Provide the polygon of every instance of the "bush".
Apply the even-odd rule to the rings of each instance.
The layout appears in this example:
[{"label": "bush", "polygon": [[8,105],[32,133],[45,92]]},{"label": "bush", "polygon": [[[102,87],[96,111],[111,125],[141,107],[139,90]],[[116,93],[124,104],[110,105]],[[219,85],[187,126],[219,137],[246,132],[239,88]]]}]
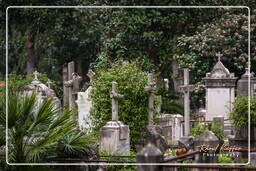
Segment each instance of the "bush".
[{"label": "bush", "polygon": [[[245,126],[248,124],[248,97],[246,96],[238,96],[233,104],[233,109],[231,113],[230,114],[230,119],[233,120],[234,125],[238,128]],[[251,121],[251,125],[255,126],[256,124],[256,98],[251,98],[251,104],[250,108],[251,114],[250,112]]]},{"label": "bush", "polygon": [[214,124],[208,123],[210,124],[201,124],[199,123],[197,124],[192,128],[191,133],[192,136],[200,136],[205,130],[209,130],[212,131],[219,140],[221,145],[223,142],[224,144],[224,131],[222,130],[220,125],[216,123]]},{"label": "bush", "polygon": [[143,135],[142,129],[146,127],[147,123],[147,114],[148,94],[143,90],[147,83],[147,74],[138,67],[136,63],[127,63],[120,65],[116,63],[109,69],[97,69],[97,77],[94,81],[92,85],[91,97],[92,97],[93,108],[91,110],[91,114],[95,130],[97,131],[109,121],[112,119],[111,105],[111,101],[110,94],[112,85],[112,81],[116,81],[118,84],[118,92],[123,95],[125,95],[123,99],[119,101],[119,120],[124,122],[125,124],[129,125],[130,131],[130,138],[131,147],[133,148],[139,137]]}]

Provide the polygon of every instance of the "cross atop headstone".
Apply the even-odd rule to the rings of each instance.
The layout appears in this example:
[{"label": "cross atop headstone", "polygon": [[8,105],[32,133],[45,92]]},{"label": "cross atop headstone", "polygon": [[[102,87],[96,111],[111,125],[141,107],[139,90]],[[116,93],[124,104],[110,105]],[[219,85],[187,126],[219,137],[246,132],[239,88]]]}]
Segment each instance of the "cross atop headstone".
[{"label": "cross atop headstone", "polygon": [[50,90],[52,82],[50,79],[49,79],[48,78],[47,85]]},{"label": "cross atop headstone", "polygon": [[185,136],[188,136],[190,133],[190,101],[189,97],[190,95],[190,91],[193,91],[194,89],[194,85],[189,85],[189,70],[190,69],[186,68],[184,70],[184,85],[179,87],[184,94],[184,112],[185,128]]},{"label": "cross atop headstone", "polygon": [[123,95],[119,94],[118,95],[117,88],[118,83],[113,81],[112,84],[112,90],[110,94],[110,96],[112,99],[112,121],[118,121],[118,101],[124,97]]},{"label": "cross atop headstone", "polygon": [[34,78],[34,80],[38,80],[38,78],[39,72],[35,71],[33,72]]},{"label": "cross atop headstone", "polygon": [[150,73],[148,75],[148,85],[144,88],[145,90],[146,91],[150,93],[149,95],[148,110],[148,125],[151,126],[153,125],[153,119],[154,107],[154,103],[155,93],[154,95],[156,88],[156,84],[153,79],[153,75],[154,74]]},{"label": "cross atop headstone", "polygon": [[219,51],[216,55],[218,59],[218,61],[220,61],[222,56],[224,55],[220,54],[220,52]]}]

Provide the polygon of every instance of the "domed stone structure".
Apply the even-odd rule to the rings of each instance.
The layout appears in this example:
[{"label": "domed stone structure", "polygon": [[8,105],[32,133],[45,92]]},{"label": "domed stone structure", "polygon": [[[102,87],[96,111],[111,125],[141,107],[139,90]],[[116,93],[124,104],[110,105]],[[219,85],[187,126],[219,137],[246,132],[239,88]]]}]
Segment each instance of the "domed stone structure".
[{"label": "domed stone structure", "polygon": [[40,74],[36,71],[32,74],[34,74],[34,78],[31,84],[27,85],[24,90],[24,94],[26,95],[30,95],[34,92],[35,92],[37,96],[37,101],[39,105],[41,103],[46,99],[52,98],[55,106],[55,109],[60,110],[61,108],[61,102],[59,98],[57,97],[55,92],[50,87],[50,83],[48,79],[48,86],[44,84],[38,79],[38,74]]}]

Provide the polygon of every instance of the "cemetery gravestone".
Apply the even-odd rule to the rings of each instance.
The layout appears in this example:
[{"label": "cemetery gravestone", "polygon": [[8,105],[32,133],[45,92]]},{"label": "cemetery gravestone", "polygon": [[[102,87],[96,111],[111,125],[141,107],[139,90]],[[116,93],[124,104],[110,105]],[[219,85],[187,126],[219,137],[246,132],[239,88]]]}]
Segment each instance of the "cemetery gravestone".
[{"label": "cemetery gravestone", "polygon": [[185,136],[188,136],[190,133],[190,91],[194,90],[194,86],[193,85],[189,85],[189,71],[186,67],[184,70],[184,85],[179,87],[184,94],[184,112],[185,128]]},{"label": "cemetery gravestone", "polygon": [[123,98],[123,95],[117,93],[117,84],[116,82],[112,82],[112,90],[110,96],[112,99],[112,121],[107,122],[107,124],[100,129],[100,150],[105,151],[106,151],[110,154],[117,152],[120,152],[128,154],[130,151],[130,147],[129,126],[125,125],[120,121],[118,119],[118,101]]},{"label": "cemetery gravestone", "polygon": [[237,87],[237,94],[240,96],[248,96],[249,94],[249,88],[248,90],[249,82],[249,78],[250,80],[250,95],[252,98],[256,90],[256,77],[255,79],[254,74],[253,72],[249,73],[249,69],[247,66],[246,71],[241,77],[242,78],[238,80]]},{"label": "cemetery gravestone", "polygon": [[231,111],[235,96],[235,86],[236,78],[233,73],[230,73],[228,69],[224,66],[220,60],[221,55],[217,53],[218,59],[218,61],[211,72],[206,74],[206,77],[202,79],[205,81],[206,89],[206,120],[212,121],[214,116],[219,116],[219,115],[224,117],[224,119],[228,119],[228,115]]},{"label": "cemetery gravestone", "polygon": [[74,109],[75,107],[75,102],[78,91],[79,93],[80,87],[80,82],[82,81],[82,77],[81,77],[76,73],[73,72],[72,74],[72,78],[69,80],[65,82],[64,83],[65,86],[69,88],[69,105],[70,109]]}]

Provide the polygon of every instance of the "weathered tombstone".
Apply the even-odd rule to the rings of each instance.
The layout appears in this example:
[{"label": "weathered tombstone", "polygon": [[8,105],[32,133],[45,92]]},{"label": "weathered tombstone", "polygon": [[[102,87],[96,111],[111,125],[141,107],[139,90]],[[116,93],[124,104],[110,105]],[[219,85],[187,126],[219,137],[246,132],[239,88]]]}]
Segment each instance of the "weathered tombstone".
[{"label": "weathered tombstone", "polygon": [[166,91],[170,90],[169,89],[169,81],[166,77],[164,80],[164,85],[166,86],[164,86]]},{"label": "weathered tombstone", "polygon": [[228,119],[228,114],[231,112],[232,108],[232,103],[234,102],[235,92],[235,86],[236,78],[233,73],[230,73],[228,69],[224,66],[220,60],[220,58],[222,55],[218,53],[217,55],[218,57],[218,61],[211,72],[206,74],[206,77],[202,79],[205,81],[206,89],[206,120],[212,121],[214,116],[219,116],[219,115],[224,117],[224,119]]},{"label": "weathered tombstone", "polygon": [[189,85],[189,69],[185,68],[184,71],[184,85],[179,87],[184,94],[184,115],[185,127],[185,131],[184,135],[187,136],[190,134],[190,91],[194,90],[194,86],[193,85]]},{"label": "weathered tombstone", "polygon": [[72,75],[71,79],[65,82],[64,83],[65,86],[69,88],[69,105],[70,109],[74,109],[75,108],[75,104],[77,93],[79,92],[80,88],[80,84],[82,80],[82,76],[81,78],[77,73],[73,72]]},{"label": "weathered tombstone", "polygon": [[195,138],[194,141],[194,149],[195,151],[199,150],[202,152],[195,156],[196,163],[218,163],[218,150],[216,149],[219,145],[219,140],[212,131],[206,130],[200,136]]},{"label": "weathered tombstone", "polygon": [[147,141],[153,142],[161,151],[165,151],[168,147],[167,143],[165,139],[162,135],[162,128],[159,126],[154,125],[153,120],[153,115],[155,111],[154,105],[155,99],[156,82],[153,79],[153,75],[154,74],[150,73],[148,75],[148,84],[145,88],[145,91],[149,92],[148,110],[148,125],[146,131],[148,134],[148,139]]},{"label": "weathered tombstone", "polygon": [[255,79],[254,74],[253,72],[249,73],[249,66],[248,68],[247,66],[246,71],[241,77],[242,78],[238,80],[237,85],[237,93],[240,97],[241,95],[245,96],[248,96],[249,94],[249,88],[248,90],[249,82],[249,76],[250,78],[250,95],[252,98],[254,94],[256,89],[256,77]]},{"label": "weathered tombstone", "polygon": [[116,82],[112,82],[112,90],[110,96],[112,99],[112,121],[107,122],[107,124],[100,129],[100,150],[105,151],[106,151],[110,154],[117,152],[120,152],[128,154],[130,151],[129,127],[130,126],[125,125],[120,121],[118,119],[118,101],[123,98],[123,95],[117,93],[117,84]]},{"label": "weathered tombstone", "polygon": [[150,73],[148,75],[148,84],[145,88],[145,91],[149,92],[148,110],[148,123],[149,127],[151,125],[153,125],[153,119],[154,107],[155,93],[156,87],[156,83],[157,82],[153,81],[153,75],[154,74]]},{"label": "weathered tombstone", "polygon": [[89,70],[87,75],[90,79],[90,85],[85,92],[78,92],[78,97],[76,102],[78,106],[78,121],[80,129],[85,131],[86,132],[90,131],[91,125],[90,112],[92,105],[90,93],[91,93],[91,89],[92,89],[91,85],[93,81],[95,74],[93,71]]},{"label": "weathered tombstone", "polygon": [[182,115],[178,114],[162,114],[159,119],[159,125],[162,127],[163,131],[163,135],[165,138],[169,146],[170,145],[176,145],[178,144],[178,140],[183,136],[183,123],[184,119]]},{"label": "weathered tombstone", "polygon": [[76,102],[78,106],[78,121],[80,130],[87,132],[87,133],[90,132],[91,124],[90,116],[90,112],[91,106],[92,106],[90,97],[89,93],[91,92],[87,91],[85,92],[78,92],[78,100],[77,98]]},{"label": "weathered tombstone", "polygon": [[157,171],[162,169],[162,167],[161,166],[156,164],[157,165],[144,165],[141,163],[161,163],[163,160],[163,154],[160,149],[157,148],[153,143],[149,142],[137,155],[136,157],[137,159],[137,163],[142,164],[143,165],[138,165],[138,170],[141,171]]}]

